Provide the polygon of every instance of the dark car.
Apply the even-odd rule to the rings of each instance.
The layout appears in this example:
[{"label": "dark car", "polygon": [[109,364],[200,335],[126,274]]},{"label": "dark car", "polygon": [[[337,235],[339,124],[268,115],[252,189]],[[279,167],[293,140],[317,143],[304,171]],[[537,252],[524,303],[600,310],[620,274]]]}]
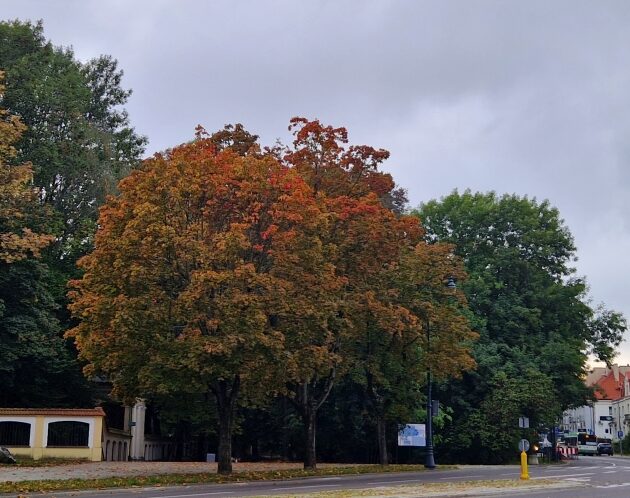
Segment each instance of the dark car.
[{"label": "dark car", "polygon": [[609,455],[613,455],[613,448],[611,443],[599,443],[597,446],[597,454],[600,455],[606,454]]}]

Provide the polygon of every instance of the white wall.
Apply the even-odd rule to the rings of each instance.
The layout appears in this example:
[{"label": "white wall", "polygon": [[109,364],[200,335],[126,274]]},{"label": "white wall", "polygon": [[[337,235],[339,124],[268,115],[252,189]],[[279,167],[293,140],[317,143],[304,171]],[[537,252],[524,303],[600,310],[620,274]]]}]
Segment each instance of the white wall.
[{"label": "white wall", "polygon": [[[616,417],[615,412],[612,408],[612,401],[608,400],[599,400],[590,405],[586,405],[565,411],[563,415],[563,429],[570,431],[574,431],[585,430],[601,438],[613,438],[616,431],[615,426]],[[613,416],[613,422],[602,420],[599,417],[606,417]],[[628,413],[630,413],[630,398],[629,400]]]}]

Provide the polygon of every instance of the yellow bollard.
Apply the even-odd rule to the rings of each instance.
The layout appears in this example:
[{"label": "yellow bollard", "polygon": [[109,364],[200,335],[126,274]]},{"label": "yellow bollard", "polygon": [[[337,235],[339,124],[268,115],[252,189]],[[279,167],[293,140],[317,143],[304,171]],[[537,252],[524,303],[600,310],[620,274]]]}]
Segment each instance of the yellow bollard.
[{"label": "yellow bollard", "polygon": [[527,455],[525,451],[522,451],[520,456],[521,458],[521,470],[520,479],[523,480],[527,480],[529,479],[528,468],[527,459]]}]

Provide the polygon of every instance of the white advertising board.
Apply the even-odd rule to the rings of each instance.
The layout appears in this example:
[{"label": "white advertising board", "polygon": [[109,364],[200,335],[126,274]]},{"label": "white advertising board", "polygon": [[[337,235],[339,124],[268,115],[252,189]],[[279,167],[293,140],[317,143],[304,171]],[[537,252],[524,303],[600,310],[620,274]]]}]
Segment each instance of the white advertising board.
[{"label": "white advertising board", "polygon": [[398,434],[398,446],[422,447],[426,446],[426,435],[425,424],[407,424],[400,427]]}]

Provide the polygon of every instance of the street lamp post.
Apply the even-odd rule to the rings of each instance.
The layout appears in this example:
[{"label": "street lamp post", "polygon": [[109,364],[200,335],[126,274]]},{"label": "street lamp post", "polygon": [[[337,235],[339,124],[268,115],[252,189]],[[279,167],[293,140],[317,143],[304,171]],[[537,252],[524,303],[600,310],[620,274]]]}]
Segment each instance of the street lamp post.
[{"label": "street lamp post", "polygon": [[[436,468],[433,445],[433,430],[432,426],[433,412],[432,387],[432,375],[430,355],[430,341],[431,337],[430,320],[427,315],[426,325],[427,347],[427,404],[426,441],[426,447],[425,468],[430,469],[434,469]],[[455,279],[452,276],[448,278],[447,287],[453,291],[456,287]]]},{"label": "street lamp post", "polygon": [[[428,357],[427,366],[427,403],[426,444],[425,468],[432,469],[436,467],[433,448],[432,425],[433,412],[432,401],[432,376],[430,360]],[[428,317],[426,323],[427,345],[427,357],[430,352],[430,322]]]}]

